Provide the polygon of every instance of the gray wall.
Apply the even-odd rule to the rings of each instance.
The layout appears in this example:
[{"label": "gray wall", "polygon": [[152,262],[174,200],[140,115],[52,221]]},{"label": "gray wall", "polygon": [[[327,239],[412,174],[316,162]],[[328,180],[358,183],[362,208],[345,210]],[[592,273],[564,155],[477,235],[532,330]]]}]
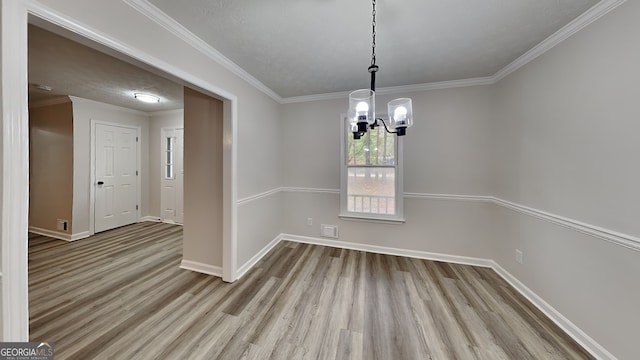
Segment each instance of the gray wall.
[{"label": "gray wall", "polygon": [[[640,193],[637,157],[640,150],[636,80],[640,77],[640,45],[636,35],[640,30],[635,14],[640,13],[640,3],[628,2],[495,85],[407,94],[415,101],[416,124],[405,138],[405,192],[430,194],[487,195],[580,222],[631,238],[640,236]],[[619,359],[639,358],[634,339],[640,319],[637,306],[640,302],[640,257],[638,252],[603,240],[493,203],[411,198],[405,200],[406,225],[396,225],[343,221],[338,218],[339,198],[336,192],[284,191],[283,231],[287,233],[319,237],[319,223],[339,224],[340,240],[388,247],[492,259]],[[346,112],[346,98],[339,100],[284,105],[283,182],[286,187],[339,189],[339,114]],[[524,251],[524,264],[515,263],[515,248]],[[306,217],[314,217],[314,227],[306,226]],[[382,95],[377,102],[383,105],[390,97]]]},{"label": "gray wall", "polygon": [[[406,193],[471,195],[489,195],[493,183],[490,168],[493,135],[492,131],[494,91],[490,86],[469,87],[377,97],[377,104],[383,104],[396,97],[408,96],[413,97],[415,124],[404,138],[404,189]],[[286,191],[284,198],[283,228],[285,233],[318,237],[322,223],[339,225],[341,241],[481,258],[491,258],[492,235],[488,217],[490,204],[472,201],[457,201],[428,198],[405,198],[405,224],[393,225],[339,219],[339,196],[336,192],[326,193],[304,191]],[[284,187],[339,190],[340,184],[340,114],[346,112],[348,104],[346,98],[338,100],[310,102],[284,105],[282,129],[284,133],[282,155],[284,162]],[[306,226],[308,216],[314,219],[314,226]]]},{"label": "gray wall", "polygon": [[[242,200],[271,190],[282,186],[283,176],[282,172],[283,164],[281,153],[283,137],[283,129],[280,105],[263,95],[255,93],[250,94],[240,101],[238,128],[238,200]],[[281,201],[272,197],[266,197],[247,203],[242,203],[238,205],[237,254],[237,261],[238,267],[242,266],[282,232],[281,223]]]},{"label": "gray wall", "polygon": [[[427,92],[413,95],[417,112],[426,114],[406,140],[406,191],[411,192],[495,195],[550,212],[638,236],[638,186],[638,170],[632,156],[639,151],[633,135],[637,133],[638,108],[632,105],[637,97],[638,59],[637,20],[640,4],[630,1],[495,86]],[[393,239],[376,238],[393,246],[464,254],[493,258],[620,359],[638,358],[634,337],[639,322],[638,253],[491,204],[461,203],[425,199],[414,209],[407,200],[407,225],[378,225],[399,230]],[[91,0],[43,0],[39,2],[129,47],[139,49],[177,69],[188,69],[187,74],[238,95],[238,198],[246,198],[281,186],[338,188],[338,115],[346,110],[346,101],[322,102],[281,106],[123,2]],[[240,206],[256,205],[255,212],[239,210],[238,264],[251,257],[280,226],[265,215],[274,209],[257,205],[271,195]],[[319,216],[336,222],[338,203],[333,193],[314,199],[305,199],[310,193],[284,193],[283,201],[282,231],[318,235],[317,229],[298,230],[299,222],[293,216],[317,209]],[[361,242],[369,224],[354,222],[341,227],[343,236]],[[512,261],[514,246],[525,250],[525,264],[517,267]],[[239,229],[251,226],[265,230],[259,240]],[[444,217],[437,224],[413,226],[417,220]],[[421,134],[431,138],[418,145],[411,134]],[[309,164],[289,162],[298,158],[291,152],[299,152]],[[433,211],[420,214],[419,209],[433,206]],[[313,129],[305,134],[294,129]],[[392,241],[406,235],[402,243]],[[491,219],[485,224],[482,215]]]},{"label": "gray wall", "polygon": [[[638,166],[640,123],[637,82],[640,77],[639,2],[628,1],[618,8],[497,84],[497,116],[492,128],[496,131],[493,156],[496,184],[494,192],[500,198],[612,231],[640,237],[640,170]],[[640,359],[637,337],[640,320],[640,253],[629,249],[506,209],[497,211],[498,226],[496,253],[492,256],[506,269],[620,359]],[[514,248],[524,250],[524,265],[514,263]]]}]

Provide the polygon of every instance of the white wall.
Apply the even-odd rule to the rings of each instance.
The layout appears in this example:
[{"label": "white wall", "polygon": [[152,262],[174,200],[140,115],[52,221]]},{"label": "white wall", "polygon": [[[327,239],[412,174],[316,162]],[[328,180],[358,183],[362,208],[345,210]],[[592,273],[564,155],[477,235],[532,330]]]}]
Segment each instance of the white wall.
[{"label": "white wall", "polygon": [[141,216],[146,216],[149,210],[149,118],[146,113],[76,97],[71,97],[73,104],[73,140],[74,138],[73,163],[74,172],[73,179],[73,232],[72,236],[87,233],[92,235],[93,229],[90,225],[90,190],[92,185],[90,181],[91,157],[91,120],[141,127],[140,140],[140,186],[139,191],[141,195]]},{"label": "white wall", "polygon": [[[347,99],[309,102],[285,105],[283,115],[283,182],[285,187],[297,190],[284,192],[283,232],[298,235],[319,237],[321,223],[339,225],[341,241],[472,257],[490,258],[492,238],[491,227],[486,225],[490,220],[487,209],[491,204],[469,200],[464,195],[489,195],[493,180],[490,173],[492,131],[490,127],[493,120],[493,88],[489,86],[469,87],[377,97],[376,102],[386,110],[386,103],[393,98],[407,96],[413,98],[415,124],[404,138],[404,189],[406,193],[461,195],[465,200],[446,200],[425,196],[418,198],[405,198],[405,224],[383,224],[339,219],[340,155],[340,114],[345,113],[348,105]],[[304,191],[305,188],[334,190],[329,192]],[[314,219],[314,226],[306,226],[308,216]]]},{"label": "white wall", "polygon": [[[640,78],[639,1],[629,1],[497,84],[497,116],[492,128],[496,130],[494,156],[497,183],[494,192],[500,198],[619,233],[626,237],[640,237],[640,169],[638,165],[640,122],[637,85]],[[495,259],[504,267],[619,359],[640,359],[637,337],[640,320],[640,253],[572,230],[505,209],[497,211],[498,232]],[[524,250],[524,265],[513,262],[515,247]]]},{"label": "white wall", "polygon": [[161,166],[163,149],[161,141],[162,135],[162,128],[169,127],[174,127],[179,128],[184,126],[184,109],[150,113],[149,164],[150,178],[149,185],[149,207],[148,216],[156,218],[161,218],[161,182],[163,178]]}]

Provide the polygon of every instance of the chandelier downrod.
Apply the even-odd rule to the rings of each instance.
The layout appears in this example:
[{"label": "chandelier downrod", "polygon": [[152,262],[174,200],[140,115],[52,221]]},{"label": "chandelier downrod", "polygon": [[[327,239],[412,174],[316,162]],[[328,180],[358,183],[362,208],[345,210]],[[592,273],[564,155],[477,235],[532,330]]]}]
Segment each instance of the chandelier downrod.
[{"label": "chandelier downrod", "polygon": [[376,0],[372,0],[372,51],[371,64],[368,68],[369,73],[371,74],[370,90],[375,91],[375,87],[376,73],[380,68],[376,65],[376,51],[375,53],[376,47]]}]

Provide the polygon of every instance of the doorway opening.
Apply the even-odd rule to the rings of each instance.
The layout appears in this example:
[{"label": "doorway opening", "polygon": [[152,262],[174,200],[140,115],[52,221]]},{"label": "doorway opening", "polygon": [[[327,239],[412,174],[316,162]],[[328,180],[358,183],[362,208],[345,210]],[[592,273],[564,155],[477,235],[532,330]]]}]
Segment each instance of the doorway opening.
[{"label": "doorway opening", "polygon": [[[28,167],[28,160],[26,156],[28,145],[27,136],[14,136],[27,134],[28,124],[26,86],[24,77],[27,73],[27,51],[26,47],[27,31],[27,23],[45,25],[49,28],[55,28],[62,33],[103,48],[109,53],[116,53],[121,57],[168,74],[182,84],[223,100],[224,135],[225,141],[223,154],[224,160],[223,239],[223,279],[227,281],[235,281],[235,220],[237,211],[236,198],[236,138],[237,104],[236,96],[199,78],[136,50],[116,42],[77,24],[36,4],[17,2],[2,8],[3,22],[2,34],[10,34],[15,40],[3,44],[16,51],[12,54],[3,57],[3,68],[9,69],[3,77],[4,87],[19,89],[13,95],[3,92],[3,106],[6,115],[9,108],[14,110],[8,118],[15,124],[11,124],[12,132],[3,132],[5,166],[23,170],[3,174],[3,237],[3,250],[2,305],[2,335],[5,339],[10,330],[11,337],[17,341],[26,341],[28,337],[28,306],[26,302],[27,287],[26,248],[27,236],[25,230],[27,226],[28,208],[24,200],[28,198],[28,185],[25,181]],[[109,48],[98,44],[109,44]],[[15,74],[6,74],[14,70]]]}]

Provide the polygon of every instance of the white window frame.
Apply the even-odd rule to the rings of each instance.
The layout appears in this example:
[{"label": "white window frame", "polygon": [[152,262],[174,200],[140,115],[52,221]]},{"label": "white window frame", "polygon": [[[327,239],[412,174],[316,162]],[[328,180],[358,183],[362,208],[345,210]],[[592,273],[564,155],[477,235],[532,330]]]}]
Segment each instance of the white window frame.
[{"label": "white window frame", "polygon": [[341,170],[340,193],[340,218],[347,220],[354,220],[395,223],[404,223],[404,205],[403,200],[404,196],[403,187],[403,136],[396,136],[395,173],[395,201],[396,215],[377,214],[356,212],[348,211],[348,188],[348,168],[346,158],[346,152],[347,136],[352,135],[347,130],[347,118],[346,114],[341,114],[340,119],[340,162]]}]

